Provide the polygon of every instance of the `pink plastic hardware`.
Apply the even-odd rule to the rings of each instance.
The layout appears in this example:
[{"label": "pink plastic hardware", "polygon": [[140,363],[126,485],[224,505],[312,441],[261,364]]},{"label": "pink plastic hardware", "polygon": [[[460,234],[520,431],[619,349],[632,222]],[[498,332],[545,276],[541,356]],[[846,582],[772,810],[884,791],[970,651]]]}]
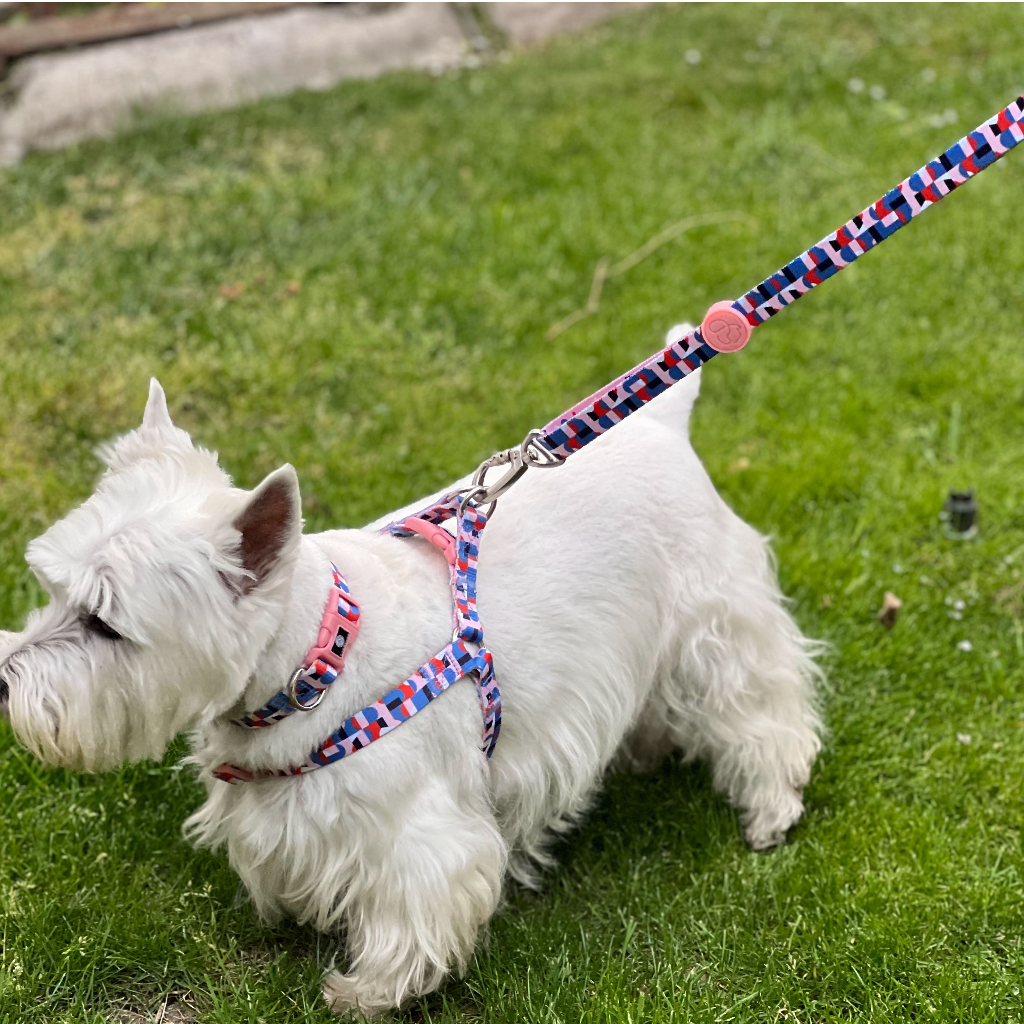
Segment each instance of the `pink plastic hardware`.
[{"label": "pink plastic hardware", "polygon": [[706,343],[715,351],[728,353],[738,351],[744,347],[750,339],[752,328],[745,316],[734,308],[730,300],[715,302],[708,310],[701,324],[700,332]]},{"label": "pink plastic hardware", "polygon": [[309,651],[304,660],[303,665],[306,669],[319,659],[340,672],[344,664],[344,653],[340,656],[332,649],[339,628],[343,628],[348,635],[348,639],[345,645],[346,652],[359,631],[359,619],[352,620],[344,616],[337,611],[340,601],[347,605],[351,605],[351,598],[347,596],[337,587],[331,587],[318,635],[316,646]]},{"label": "pink plastic hardware", "polygon": [[456,542],[454,537],[447,531],[440,526],[412,516],[401,524],[404,528],[422,536],[442,551],[449,565],[454,565],[456,558]]}]

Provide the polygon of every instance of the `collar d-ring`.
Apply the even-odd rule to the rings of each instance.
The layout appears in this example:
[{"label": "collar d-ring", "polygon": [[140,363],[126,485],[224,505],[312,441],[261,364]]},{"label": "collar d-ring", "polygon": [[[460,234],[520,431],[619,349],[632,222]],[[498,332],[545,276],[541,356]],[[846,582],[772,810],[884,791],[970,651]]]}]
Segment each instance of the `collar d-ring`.
[{"label": "collar d-ring", "polygon": [[300,667],[291,676],[286,686],[285,691],[290,705],[297,710],[306,711],[315,709],[322,701],[326,693],[326,689],[318,689],[315,697],[310,703],[304,703],[299,699],[296,688],[298,682],[306,671],[305,667]]}]

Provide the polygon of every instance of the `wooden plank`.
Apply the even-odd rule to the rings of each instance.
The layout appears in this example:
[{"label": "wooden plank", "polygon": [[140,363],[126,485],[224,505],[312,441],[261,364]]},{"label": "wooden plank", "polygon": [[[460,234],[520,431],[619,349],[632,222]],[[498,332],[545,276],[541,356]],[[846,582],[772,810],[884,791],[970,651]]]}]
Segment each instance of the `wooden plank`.
[{"label": "wooden plank", "polygon": [[198,2],[200,3],[126,4],[103,8],[95,14],[77,16],[53,17],[0,28],[0,60],[36,52],[147,34],[246,15],[272,12],[294,6],[293,2]]}]

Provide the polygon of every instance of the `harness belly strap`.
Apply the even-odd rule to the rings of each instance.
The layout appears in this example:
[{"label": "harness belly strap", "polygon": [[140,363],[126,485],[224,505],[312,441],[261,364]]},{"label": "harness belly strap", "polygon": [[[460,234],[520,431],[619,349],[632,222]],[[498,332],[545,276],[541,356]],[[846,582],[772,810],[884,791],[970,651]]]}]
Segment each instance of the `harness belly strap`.
[{"label": "harness belly strap", "polygon": [[[488,519],[472,505],[460,512],[457,494],[402,522],[392,523],[383,531],[402,538],[422,534],[448,554],[453,600],[454,635],[452,641],[399,686],[349,718],[299,765],[254,771],[226,763],[211,770],[217,779],[233,784],[268,778],[301,775],[326,766],[367,746],[411,718],[454,683],[467,676],[473,675],[484,724],[482,748],[488,759],[492,754],[500,731],[501,702],[490,653],[482,647],[483,635],[476,606],[476,579],[480,535]],[[233,721],[240,727],[257,728],[271,725],[300,710],[312,710],[340,674],[349,644],[358,631],[359,610],[340,572],[332,565],[334,581],[317,641],[285,688],[259,709]],[[458,525],[457,539],[440,528],[440,523],[454,516]]]}]

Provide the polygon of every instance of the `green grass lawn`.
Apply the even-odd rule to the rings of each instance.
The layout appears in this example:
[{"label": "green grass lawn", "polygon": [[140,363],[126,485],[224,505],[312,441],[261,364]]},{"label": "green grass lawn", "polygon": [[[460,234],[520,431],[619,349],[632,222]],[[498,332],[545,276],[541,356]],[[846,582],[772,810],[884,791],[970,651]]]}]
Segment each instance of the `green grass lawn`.
[{"label": "green grass lawn", "polygon": [[[32,158],[0,175],[0,627],[16,628],[42,595],[23,565],[24,544],[88,494],[99,469],[94,447],[139,422],[151,373],[165,384],[173,415],[248,487],[285,460],[298,468],[309,530],[359,525],[452,479],[654,350],[667,327],[755,284],[1024,90],[1024,15],[1020,6],[672,6],[635,14],[573,41],[437,80],[409,73],[215,115],[157,121],[122,139]],[[725,498],[775,542],[783,584],[804,630],[831,643],[824,707],[830,733],[807,793],[807,814],[783,850],[752,855],[702,767],[668,764],[650,777],[612,777],[588,821],[557,850],[560,866],[539,895],[513,889],[466,975],[398,1017],[410,1021],[971,1021],[1020,1021],[1024,967],[1024,698],[1024,152],[1016,152],[757,334],[748,349],[707,367],[694,442]],[[0,1023],[102,1021],[181,997],[207,1023],[324,1021],[318,977],[340,950],[336,937],[257,923],[223,857],[192,852],[178,828],[201,794],[175,747],[163,761],[91,778],[38,766],[0,725]],[[693,229],[606,285],[599,312],[549,341],[547,328],[585,302],[596,261],[623,258],[666,226],[693,214],[731,211],[754,218]],[[981,536],[963,544],[944,539],[937,515],[951,484],[977,488]],[[905,601],[891,633],[874,620],[886,588]]]}]

